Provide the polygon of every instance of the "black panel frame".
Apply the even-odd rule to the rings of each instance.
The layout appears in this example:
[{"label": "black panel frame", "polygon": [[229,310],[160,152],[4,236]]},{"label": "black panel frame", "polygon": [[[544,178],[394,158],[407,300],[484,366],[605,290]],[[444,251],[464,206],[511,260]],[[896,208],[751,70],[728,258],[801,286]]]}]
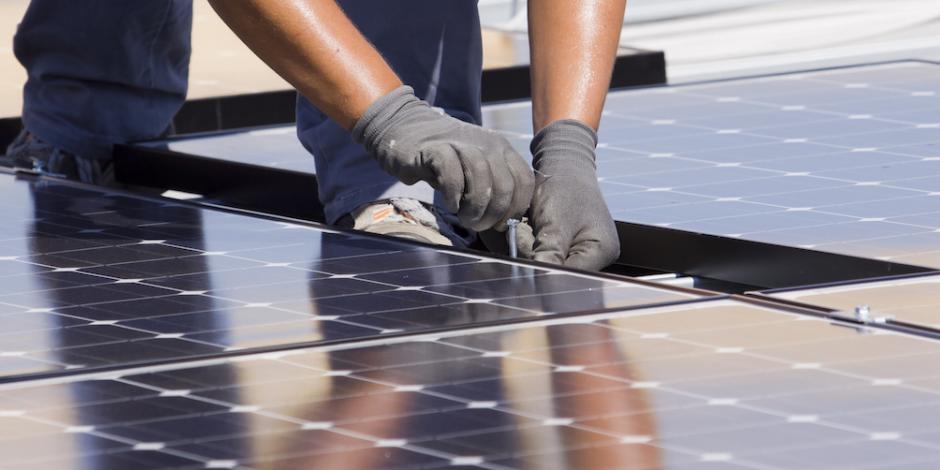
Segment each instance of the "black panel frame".
[{"label": "black panel frame", "polygon": [[139,147],[131,145],[116,145],[114,151],[115,178],[122,184],[149,189],[176,190],[199,195],[207,202],[320,223],[325,219],[323,207],[319,200],[317,178],[314,174],[227,161],[201,156],[160,149]]},{"label": "black panel frame", "polygon": [[930,272],[930,268],[787,246],[626,222],[616,221],[621,244],[620,263],[642,267],[770,289],[850,281],[889,276]]}]

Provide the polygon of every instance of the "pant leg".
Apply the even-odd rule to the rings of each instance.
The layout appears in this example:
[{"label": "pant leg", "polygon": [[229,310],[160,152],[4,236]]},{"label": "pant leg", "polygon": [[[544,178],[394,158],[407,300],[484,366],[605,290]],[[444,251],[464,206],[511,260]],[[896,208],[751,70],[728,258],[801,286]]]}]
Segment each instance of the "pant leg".
[{"label": "pant leg", "polygon": [[14,52],[29,74],[24,93],[23,119],[25,127],[49,144],[85,158],[109,158],[113,144],[154,137],[166,130],[174,115],[185,100],[191,44],[192,0],[105,1],[101,0],[32,0],[14,38]]},{"label": "pant leg", "polygon": [[[368,2],[360,0],[348,0],[339,2],[350,18],[377,49],[406,84],[414,88],[418,96],[458,119],[479,124],[481,120],[480,85],[482,66],[482,51],[477,0],[419,0]],[[352,140],[348,132],[328,118],[305,99],[300,98],[298,104],[298,137],[315,158],[321,199],[328,223],[334,223],[341,217],[364,203],[394,197],[407,197],[444,206],[430,186],[422,182],[408,187],[382,170],[372,156]]]}]

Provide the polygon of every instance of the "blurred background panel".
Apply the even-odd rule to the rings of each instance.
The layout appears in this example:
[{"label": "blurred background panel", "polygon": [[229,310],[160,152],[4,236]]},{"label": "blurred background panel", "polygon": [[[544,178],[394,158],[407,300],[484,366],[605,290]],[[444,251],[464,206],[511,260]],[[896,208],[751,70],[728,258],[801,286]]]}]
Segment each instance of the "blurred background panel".
[{"label": "blurred background panel", "polygon": [[[940,61],[940,3],[935,0],[899,0],[888,2],[876,0],[630,0],[621,44],[634,47],[665,51],[670,79],[673,83],[880,61],[915,58]],[[516,31],[525,31],[525,0],[481,0],[484,23],[489,28]]]}]

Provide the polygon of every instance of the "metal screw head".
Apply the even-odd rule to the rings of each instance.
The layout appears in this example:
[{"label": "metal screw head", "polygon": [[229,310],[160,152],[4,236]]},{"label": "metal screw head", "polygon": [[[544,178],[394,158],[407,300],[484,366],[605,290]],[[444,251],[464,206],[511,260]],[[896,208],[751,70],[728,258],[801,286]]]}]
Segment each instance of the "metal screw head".
[{"label": "metal screw head", "polygon": [[45,169],[44,165],[42,161],[34,158],[33,160],[32,158],[32,170],[37,173],[44,173]]},{"label": "metal screw head", "polygon": [[508,228],[507,233],[507,242],[509,246],[509,252],[510,256],[514,258],[518,256],[517,239],[517,227],[522,221],[518,219],[508,219],[506,222]]},{"label": "metal screw head", "polygon": [[867,323],[871,321],[871,308],[867,305],[860,305],[855,308],[855,317],[859,322]]}]

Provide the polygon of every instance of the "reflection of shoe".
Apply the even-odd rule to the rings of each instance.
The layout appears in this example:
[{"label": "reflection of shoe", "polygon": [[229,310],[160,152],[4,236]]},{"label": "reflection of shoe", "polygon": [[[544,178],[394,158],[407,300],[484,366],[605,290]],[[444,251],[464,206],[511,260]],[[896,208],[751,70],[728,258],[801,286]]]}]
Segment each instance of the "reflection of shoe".
[{"label": "reflection of shoe", "polygon": [[35,135],[24,129],[8,147],[5,155],[0,156],[0,164],[11,167],[50,176],[75,180],[101,185],[111,185],[114,181],[112,166],[109,161],[84,158],[75,155],[53,146],[41,140]]},{"label": "reflection of shoe", "polygon": [[393,198],[388,200],[372,202],[361,206],[339,221],[340,226],[357,230],[409,239],[432,244],[464,247],[473,239],[470,233],[460,234],[464,229],[452,225],[433,208],[429,208],[418,200],[402,198]]}]

